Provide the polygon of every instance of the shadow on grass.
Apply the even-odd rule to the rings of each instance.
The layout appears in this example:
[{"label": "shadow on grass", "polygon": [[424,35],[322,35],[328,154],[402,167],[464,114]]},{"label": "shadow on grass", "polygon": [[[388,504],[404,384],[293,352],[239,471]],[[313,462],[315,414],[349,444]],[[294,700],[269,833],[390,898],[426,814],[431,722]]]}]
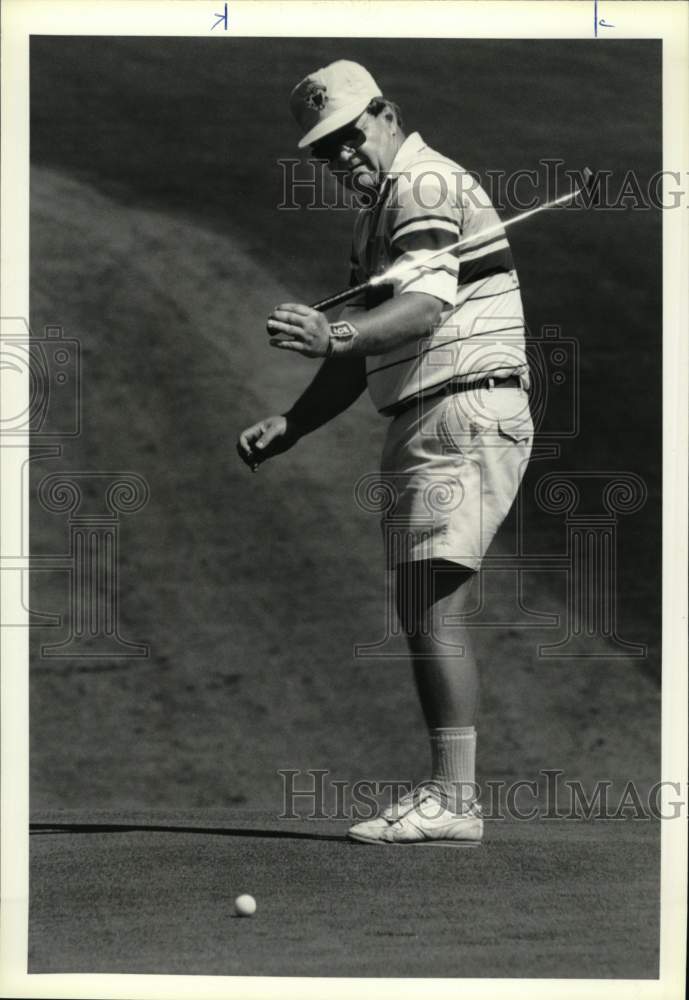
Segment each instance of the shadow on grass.
[{"label": "shadow on grass", "polygon": [[244,837],[335,841],[352,844],[344,835],[297,832],[238,828],[239,829],[179,825],[84,823],[30,823],[29,828],[30,835],[71,833],[84,834],[139,832],[155,832],[201,834],[231,837]]}]

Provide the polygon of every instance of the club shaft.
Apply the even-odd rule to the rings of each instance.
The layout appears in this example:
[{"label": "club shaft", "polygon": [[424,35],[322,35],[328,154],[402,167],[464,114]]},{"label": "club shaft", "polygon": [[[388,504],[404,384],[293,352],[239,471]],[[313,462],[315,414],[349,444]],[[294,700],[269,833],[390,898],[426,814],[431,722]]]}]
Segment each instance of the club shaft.
[{"label": "club shaft", "polygon": [[371,284],[369,280],[358,285],[351,287],[320,301],[312,305],[311,308],[323,312],[335,306],[343,304],[359,295],[367,290]]}]

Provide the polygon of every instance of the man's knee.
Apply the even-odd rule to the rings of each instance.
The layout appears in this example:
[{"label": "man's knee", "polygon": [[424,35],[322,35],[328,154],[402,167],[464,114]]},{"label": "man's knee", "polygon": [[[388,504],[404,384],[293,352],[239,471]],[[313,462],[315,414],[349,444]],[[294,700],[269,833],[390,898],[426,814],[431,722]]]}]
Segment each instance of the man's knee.
[{"label": "man's knee", "polygon": [[395,598],[398,616],[403,629],[407,636],[424,636],[432,633],[434,618],[449,613],[460,613],[466,600],[466,595],[477,573],[466,567],[443,560],[425,560],[400,565],[397,569]]}]

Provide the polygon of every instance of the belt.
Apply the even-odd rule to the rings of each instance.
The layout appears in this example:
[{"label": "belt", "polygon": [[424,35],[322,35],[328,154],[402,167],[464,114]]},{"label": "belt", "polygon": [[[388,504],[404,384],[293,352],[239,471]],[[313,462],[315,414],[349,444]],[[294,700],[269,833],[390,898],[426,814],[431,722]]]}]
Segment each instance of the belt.
[{"label": "belt", "polygon": [[428,399],[469,391],[481,389],[514,388],[522,388],[522,381],[519,375],[512,375],[501,378],[487,376],[473,381],[451,380],[424,393],[410,397],[383,409],[379,411],[385,416],[395,417],[412,407]]}]

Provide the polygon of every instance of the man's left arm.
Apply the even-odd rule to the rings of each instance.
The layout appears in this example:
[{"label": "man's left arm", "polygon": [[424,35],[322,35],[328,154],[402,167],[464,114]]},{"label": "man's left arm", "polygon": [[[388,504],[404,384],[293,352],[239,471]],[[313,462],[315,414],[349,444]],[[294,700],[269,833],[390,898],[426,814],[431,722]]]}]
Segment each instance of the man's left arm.
[{"label": "man's left arm", "polygon": [[370,310],[347,308],[336,322],[330,323],[323,314],[306,305],[295,303],[284,303],[277,307],[268,319],[267,328],[271,345],[279,349],[292,351],[308,357],[358,357],[383,354],[428,335],[433,331],[444,305],[440,299],[426,293],[411,291],[387,300]]}]

